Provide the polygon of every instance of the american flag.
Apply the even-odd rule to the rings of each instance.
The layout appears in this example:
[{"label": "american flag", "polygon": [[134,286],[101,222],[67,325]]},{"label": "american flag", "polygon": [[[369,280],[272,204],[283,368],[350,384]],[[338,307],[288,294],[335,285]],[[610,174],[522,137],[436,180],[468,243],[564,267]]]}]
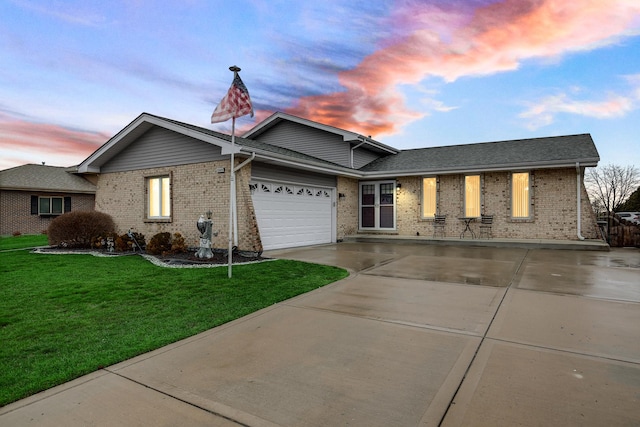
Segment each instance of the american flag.
[{"label": "american flag", "polygon": [[211,123],[223,122],[231,118],[237,118],[249,114],[253,117],[254,114],[252,105],[248,90],[236,71],[232,84],[227,93],[215,109],[211,117]]}]

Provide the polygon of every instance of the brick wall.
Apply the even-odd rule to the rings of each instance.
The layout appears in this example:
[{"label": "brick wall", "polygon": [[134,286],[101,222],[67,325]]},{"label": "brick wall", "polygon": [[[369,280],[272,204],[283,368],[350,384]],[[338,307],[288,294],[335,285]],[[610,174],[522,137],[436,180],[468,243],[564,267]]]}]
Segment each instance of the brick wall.
[{"label": "brick wall", "polygon": [[[336,236],[337,240],[341,240],[346,236],[357,234],[359,223],[359,185],[358,180],[342,177],[337,177],[337,193],[336,197],[337,203],[337,231]],[[344,197],[340,197],[341,193]]]},{"label": "brick wall", "polygon": [[[180,233],[184,236],[188,246],[198,247],[200,234],[195,226],[200,215],[212,211],[213,231],[219,234],[212,239],[212,247],[226,249],[228,244],[230,174],[229,169],[229,161],[219,161],[176,166],[101,174],[97,182],[96,209],[109,214],[114,218],[119,233],[124,233],[130,228],[145,235],[147,242],[154,235],[161,232]],[[257,223],[249,189],[251,164],[236,173],[238,229],[238,247],[242,250],[261,251],[262,247],[257,231]],[[157,221],[146,219],[146,178],[164,175],[171,175],[172,209],[171,220]],[[224,173],[216,173],[217,168],[224,168]]]},{"label": "brick wall", "polygon": [[[236,173],[236,195],[238,230],[238,236],[239,238],[238,247],[243,250],[261,252],[263,248],[260,237],[256,215],[251,196],[249,184],[251,179],[251,163]],[[227,246],[228,244],[228,234],[227,236]]]},{"label": "brick wall", "polygon": [[[431,221],[424,221],[420,218],[421,214],[421,190],[422,178],[414,177],[401,177],[397,179],[397,183],[402,187],[396,190],[396,214],[397,220],[396,227],[400,235],[414,236],[419,235],[421,236],[430,235],[432,225]],[[428,226],[429,232],[426,231]]]},{"label": "brick wall", "polygon": [[[488,215],[494,215],[493,237],[516,239],[544,239],[577,240],[576,199],[576,171],[572,168],[566,169],[540,170],[530,171],[531,219],[512,219],[510,202],[511,172],[494,172],[481,174],[482,195],[481,202],[481,212]],[[418,233],[422,236],[432,236],[432,221],[421,217],[422,177],[402,177],[397,180],[402,186],[397,195],[397,233],[401,235],[414,236]],[[445,230],[445,237],[458,237],[464,226],[458,218],[463,216],[464,198],[464,175],[444,175],[438,177],[438,213],[447,215]],[[596,220],[584,185],[582,185],[581,221],[583,237],[591,239],[599,238]],[[474,231],[478,232],[478,224],[472,224]]]},{"label": "brick wall", "polygon": [[[97,185],[96,209],[111,214],[122,234],[130,228],[144,234],[148,241],[154,234],[165,231],[183,234],[189,246],[198,246],[199,234],[195,225],[199,216],[209,210],[213,213],[213,230],[220,232],[213,240],[213,247],[225,249],[228,245],[229,186],[229,161],[221,161],[162,168],[105,174],[100,175]],[[532,218],[524,220],[512,220],[510,210],[510,172],[482,173],[482,213],[494,215],[493,236],[497,238],[530,239],[577,239],[576,216],[576,171],[572,168],[531,171]],[[397,234],[409,236],[432,236],[432,220],[421,218],[422,177],[400,177],[401,188],[397,193]],[[249,187],[251,164],[236,173],[239,249],[261,251],[262,247]],[[463,215],[464,195],[464,175],[443,175],[438,178],[438,213],[448,215],[444,234],[448,237],[458,237],[464,226],[457,218]],[[337,225],[336,236],[338,240],[358,232],[358,214],[359,180],[337,177]],[[168,222],[149,221],[145,219],[145,178],[167,174],[172,175],[172,220]],[[582,235],[587,238],[598,238],[597,225],[583,184],[582,189]],[[225,173],[216,173],[216,168],[225,168]],[[472,226],[476,232],[478,224]]]},{"label": "brick wall", "polygon": [[47,230],[48,226],[55,216],[42,216],[35,214],[31,215],[31,196],[58,197],[71,197],[71,211],[94,210],[95,195],[91,194],[76,194],[56,193],[32,192],[8,190],[0,190],[0,235],[11,235],[15,233],[28,234],[40,234]]}]

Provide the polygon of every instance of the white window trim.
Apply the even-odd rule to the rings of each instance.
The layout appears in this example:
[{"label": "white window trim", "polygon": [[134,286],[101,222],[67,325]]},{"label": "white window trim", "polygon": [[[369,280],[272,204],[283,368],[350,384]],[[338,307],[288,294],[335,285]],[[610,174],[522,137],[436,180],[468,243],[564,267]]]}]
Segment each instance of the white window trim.
[{"label": "white window trim", "polygon": [[[397,231],[397,196],[398,192],[397,185],[397,181],[393,180],[381,180],[379,181],[362,181],[359,183],[358,200],[358,228],[360,232],[375,231]],[[382,184],[393,184],[393,228],[380,227],[380,197],[379,186]],[[362,185],[375,185],[374,215],[374,227],[362,227]]]}]

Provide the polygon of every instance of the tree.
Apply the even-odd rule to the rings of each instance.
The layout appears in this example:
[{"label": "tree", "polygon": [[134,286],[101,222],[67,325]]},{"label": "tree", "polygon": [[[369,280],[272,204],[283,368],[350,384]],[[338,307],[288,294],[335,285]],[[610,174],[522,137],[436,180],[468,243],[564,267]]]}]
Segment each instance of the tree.
[{"label": "tree", "polygon": [[608,164],[601,167],[588,169],[585,174],[585,182],[587,185],[587,190],[593,202],[603,207],[608,212],[615,212],[632,194],[637,189],[640,184],[640,171],[633,165],[624,166]]},{"label": "tree", "polygon": [[620,205],[618,211],[630,211],[634,212],[636,211],[640,211],[640,187],[638,187],[625,202]]}]

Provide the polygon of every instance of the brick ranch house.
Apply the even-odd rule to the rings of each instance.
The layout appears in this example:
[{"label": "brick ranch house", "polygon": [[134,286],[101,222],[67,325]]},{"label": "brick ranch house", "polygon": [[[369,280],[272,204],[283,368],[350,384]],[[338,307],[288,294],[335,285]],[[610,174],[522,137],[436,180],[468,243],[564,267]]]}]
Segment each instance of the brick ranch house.
[{"label": "brick ranch house", "polygon": [[96,187],[85,178],[74,174],[73,169],[43,165],[28,164],[0,171],[0,235],[23,234],[39,234],[47,230],[50,222],[57,216],[72,210],[93,210],[94,206]]},{"label": "brick ranch house", "polygon": [[[122,232],[130,228],[149,236],[165,231],[182,233],[190,245],[196,246],[199,238],[195,223],[201,214],[212,210],[213,229],[220,232],[213,242],[214,247],[227,248],[229,219],[230,155],[234,150],[236,174],[238,249],[256,251],[336,242],[356,234],[376,234],[433,238],[434,215],[446,215],[443,237],[458,237],[465,226],[460,217],[479,218],[483,215],[493,215],[491,237],[503,239],[539,239],[570,240],[599,239],[597,224],[582,179],[585,168],[597,166],[599,156],[591,136],[587,134],[405,150],[399,150],[358,134],[279,112],[257,125],[231,145],[231,136],[204,128],[145,113],[139,116],[80,164],[76,171],[96,181],[96,209],[111,214]],[[472,221],[469,227],[477,232],[480,221]]]}]

